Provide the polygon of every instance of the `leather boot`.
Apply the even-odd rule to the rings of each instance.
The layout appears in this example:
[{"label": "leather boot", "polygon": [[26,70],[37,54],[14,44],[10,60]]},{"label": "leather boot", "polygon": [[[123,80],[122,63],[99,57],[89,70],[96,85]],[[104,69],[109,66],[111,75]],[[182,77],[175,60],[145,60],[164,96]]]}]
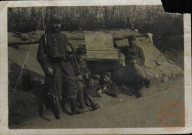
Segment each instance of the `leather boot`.
[{"label": "leather boot", "polygon": [[91,105],[88,98],[87,98],[85,95],[84,100],[86,106],[91,107]]},{"label": "leather boot", "polygon": [[70,99],[71,115],[79,114],[89,111],[87,108],[87,110],[85,109],[78,109],[77,106],[77,100],[75,99]]},{"label": "leather boot", "polygon": [[70,100],[71,114],[72,115],[78,114],[77,113],[77,102],[75,98],[71,98]]},{"label": "leather boot", "polygon": [[84,92],[83,91],[79,91],[78,97],[79,107],[79,113],[84,113],[90,111],[90,109],[86,107],[84,97]]},{"label": "leather boot", "polygon": [[64,112],[62,113],[67,113],[65,114],[70,115],[70,113],[67,108],[67,101],[63,100],[60,102],[60,103],[62,111]]}]

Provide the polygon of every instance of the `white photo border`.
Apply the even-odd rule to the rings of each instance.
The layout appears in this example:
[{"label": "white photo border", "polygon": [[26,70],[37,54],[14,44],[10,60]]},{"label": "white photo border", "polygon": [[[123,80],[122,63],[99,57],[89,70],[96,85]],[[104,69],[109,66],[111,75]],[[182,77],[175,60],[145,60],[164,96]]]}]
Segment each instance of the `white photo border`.
[{"label": "white photo border", "polygon": [[66,129],[9,129],[8,126],[8,41],[7,37],[8,33],[7,34],[8,29],[7,22],[7,11],[8,7],[29,7],[33,6],[37,7],[48,6],[99,6],[122,5],[162,5],[161,0],[65,0],[61,1],[8,1],[0,2],[0,26],[2,26],[0,29],[0,134],[5,135],[10,134],[19,135],[23,134],[34,135],[32,134],[39,135],[44,134],[48,135],[57,134],[140,134],[138,133],[145,134],[155,134],[162,133],[160,134],[181,133],[179,134],[186,133],[191,133],[192,131],[191,126],[192,128],[192,101],[191,78],[191,22],[191,14],[184,14],[184,54],[185,55],[184,60],[184,67],[185,97],[185,107],[187,108],[188,118],[187,122],[184,128],[180,130],[172,132],[168,131],[161,127],[157,128],[100,128]]}]

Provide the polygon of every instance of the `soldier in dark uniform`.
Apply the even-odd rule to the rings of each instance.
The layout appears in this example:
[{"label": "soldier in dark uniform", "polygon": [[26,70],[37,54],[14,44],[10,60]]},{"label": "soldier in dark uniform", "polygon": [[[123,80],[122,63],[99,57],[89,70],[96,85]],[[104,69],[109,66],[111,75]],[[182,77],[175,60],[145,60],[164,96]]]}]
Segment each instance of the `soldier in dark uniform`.
[{"label": "soldier in dark uniform", "polygon": [[111,80],[111,73],[109,72],[104,72],[102,86],[102,92],[108,95],[115,97],[117,97],[119,92],[118,86]]},{"label": "soldier in dark uniform", "polygon": [[55,115],[56,119],[60,119],[59,114],[57,106],[59,103],[62,107],[64,105],[64,101],[68,98],[70,103],[71,110],[71,114],[77,114],[78,112],[77,105],[76,101],[78,88],[76,83],[77,77],[77,70],[75,66],[74,58],[72,54],[72,48],[65,34],[60,33],[61,24],[61,20],[62,20],[61,16],[54,15],[49,18],[49,19],[46,24],[46,29],[45,34],[41,37],[39,46],[37,54],[37,59],[39,62],[45,74],[45,78],[46,94],[48,95],[49,101],[50,103],[54,102],[53,105],[52,110]]},{"label": "soldier in dark uniform", "polygon": [[90,79],[91,78],[91,74],[87,66],[85,59],[86,52],[86,48],[84,47],[79,47],[76,52],[77,63],[79,72],[78,80],[77,82],[79,90],[78,93],[78,100],[80,105],[80,109],[82,110],[80,110],[82,113],[90,110],[85,106],[85,102],[86,104],[86,105],[91,107],[93,111],[94,110],[99,109],[100,107],[100,105],[95,101],[93,99],[92,95],[90,95],[87,89],[87,88],[89,89],[90,88],[86,86],[88,85],[87,83]]},{"label": "soldier in dark uniform", "polygon": [[88,111],[89,111],[85,104],[84,98],[85,100],[84,91],[85,87],[86,87],[84,83],[85,83],[85,81],[89,80],[90,74],[90,72],[88,68],[84,57],[85,57],[86,53],[86,48],[84,47],[80,47],[78,48],[77,49],[76,54],[77,62],[80,74],[78,77],[78,78],[77,82],[78,86],[79,89],[77,98],[78,100],[79,106],[82,112],[82,113]]},{"label": "soldier in dark uniform", "polygon": [[125,77],[126,82],[129,82],[129,85],[133,87],[135,90],[135,92],[134,92],[137,98],[141,96],[141,93],[138,91],[142,88],[143,84],[143,83],[147,86],[145,87],[149,87],[150,81],[148,78],[148,74],[146,68],[145,70],[144,64],[145,58],[142,49],[136,45],[136,38],[133,36],[131,36],[128,38],[129,42],[129,46],[124,46],[126,47],[121,48],[121,52],[124,54],[125,58],[126,67],[125,68],[122,73],[124,74],[124,79]]}]

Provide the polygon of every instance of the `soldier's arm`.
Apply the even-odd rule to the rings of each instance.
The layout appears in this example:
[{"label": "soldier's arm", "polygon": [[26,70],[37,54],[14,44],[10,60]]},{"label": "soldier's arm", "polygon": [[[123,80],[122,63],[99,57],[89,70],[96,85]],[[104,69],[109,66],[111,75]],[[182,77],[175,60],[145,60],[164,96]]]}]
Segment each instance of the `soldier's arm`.
[{"label": "soldier's arm", "polygon": [[46,72],[50,66],[48,62],[47,61],[45,47],[45,45],[44,40],[45,42],[44,37],[43,35],[40,40],[40,41],[37,54],[37,59],[41,66],[44,71]]},{"label": "soldier's arm", "polygon": [[138,49],[140,50],[139,53],[140,59],[142,63],[143,64],[145,60],[144,54],[142,49],[140,48]]},{"label": "soldier's arm", "polygon": [[69,41],[66,35],[63,33],[62,35],[64,36],[62,36],[64,40],[66,42],[66,46],[67,45],[71,46],[72,45]]},{"label": "soldier's arm", "polygon": [[114,47],[120,49],[121,49],[116,43],[114,39],[113,38]]},{"label": "soldier's arm", "polygon": [[65,47],[67,52],[66,57],[66,59],[73,59],[72,52],[73,50],[74,52],[74,48],[73,48],[71,43],[69,41],[66,35],[64,34],[62,34],[63,39],[65,43]]},{"label": "soldier's arm", "polygon": [[91,73],[87,65],[86,60],[83,60],[83,64],[85,65],[84,68],[84,73],[90,75],[91,75]]}]

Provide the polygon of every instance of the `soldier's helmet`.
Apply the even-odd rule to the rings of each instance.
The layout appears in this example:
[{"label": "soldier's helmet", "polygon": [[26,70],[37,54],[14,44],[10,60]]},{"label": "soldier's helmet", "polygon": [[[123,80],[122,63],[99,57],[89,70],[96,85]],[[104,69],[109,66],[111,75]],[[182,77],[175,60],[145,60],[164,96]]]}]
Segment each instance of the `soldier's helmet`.
[{"label": "soldier's helmet", "polygon": [[82,55],[87,53],[87,51],[85,47],[81,47],[77,48],[77,49],[76,53]]},{"label": "soldier's helmet", "polygon": [[50,23],[61,23],[62,21],[62,16],[58,15],[53,15],[49,16],[49,17],[47,21]]}]

